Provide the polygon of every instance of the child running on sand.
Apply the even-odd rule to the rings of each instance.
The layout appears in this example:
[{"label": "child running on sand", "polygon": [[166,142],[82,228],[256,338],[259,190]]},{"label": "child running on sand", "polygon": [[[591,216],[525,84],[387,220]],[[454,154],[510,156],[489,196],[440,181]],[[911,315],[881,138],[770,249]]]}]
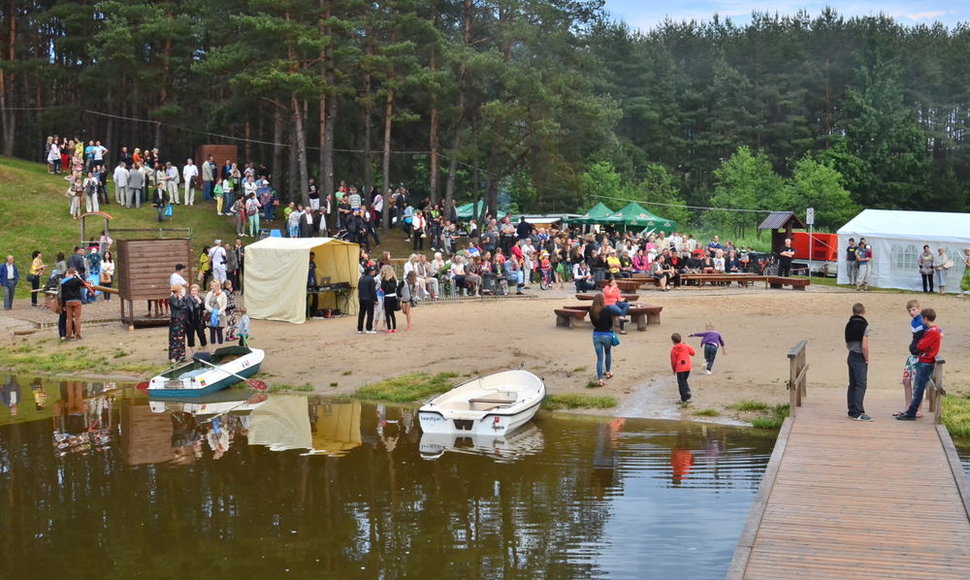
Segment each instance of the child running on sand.
[{"label": "child running on sand", "polygon": [[720,333],[716,331],[713,322],[708,322],[705,327],[705,331],[691,334],[690,337],[701,337],[701,346],[704,350],[704,355],[706,363],[706,375],[712,374],[712,369],[719,347],[723,349],[726,356],[726,347],[723,338]]},{"label": "child running on sand", "polygon": [[670,359],[672,371],[676,374],[681,402],[685,403],[691,400],[691,393],[688,380],[692,366],[692,362],[691,357],[695,355],[694,349],[689,345],[682,342],[682,336],[678,333],[674,333],[671,337],[673,344],[670,354]]}]

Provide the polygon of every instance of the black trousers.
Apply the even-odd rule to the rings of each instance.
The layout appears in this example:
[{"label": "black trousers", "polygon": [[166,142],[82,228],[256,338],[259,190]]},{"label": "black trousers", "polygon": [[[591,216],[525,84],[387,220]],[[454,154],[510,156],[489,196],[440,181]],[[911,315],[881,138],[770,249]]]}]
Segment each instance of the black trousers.
[{"label": "black trousers", "polygon": [[[373,324],[375,305],[375,301],[359,299],[359,306],[357,330],[360,332],[365,330],[369,331],[373,330]],[[366,319],[366,328],[365,325],[365,317]]]},{"label": "black trousers", "polygon": [[691,393],[688,381],[689,376],[691,371],[685,371],[677,372],[677,380],[680,397],[682,402],[688,402],[691,398]]},{"label": "black trousers", "polygon": [[847,392],[847,397],[848,415],[854,418],[865,413],[864,406],[864,399],[867,387],[867,374],[868,366],[862,353],[854,352],[850,351],[847,358],[849,381]]}]

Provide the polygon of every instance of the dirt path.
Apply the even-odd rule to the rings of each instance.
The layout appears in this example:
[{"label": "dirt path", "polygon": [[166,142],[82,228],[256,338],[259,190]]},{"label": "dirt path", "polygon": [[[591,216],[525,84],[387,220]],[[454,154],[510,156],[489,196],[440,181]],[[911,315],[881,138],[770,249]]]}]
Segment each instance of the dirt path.
[{"label": "dirt path", "polygon": [[[869,378],[870,389],[898,392],[902,406],[900,378],[909,332],[904,303],[912,297],[937,310],[939,322],[945,333],[943,355],[947,357],[947,383],[950,394],[968,393],[968,360],[961,355],[970,347],[969,303],[956,297],[889,292],[860,293],[815,285],[806,291],[723,288],[689,288],[669,292],[641,291],[641,303],[663,305],[662,323],[643,332],[631,331],[614,350],[614,377],[604,388],[587,388],[596,375],[590,327],[568,330],[555,327],[552,309],[576,301],[568,290],[530,291],[532,298],[424,304],[414,310],[414,329],[393,334],[356,335],[356,320],[349,317],[311,321],[303,325],[253,320],[253,343],[268,351],[263,373],[270,382],[312,386],[319,394],[347,394],[364,384],[407,373],[451,371],[462,375],[478,375],[521,366],[545,378],[550,393],[610,394],[621,402],[613,413],[640,417],[688,418],[699,409],[719,409],[723,417],[745,417],[724,409],[742,398],[773,404],[787,403],[788,350],[800,340],[808,340],[809,398],[816,389],[844,389],[846,374],[843,329],[854,301],[865,303],[872,328],[872,361]],[[695,401],[689,409],[680,409],[668,362],[671,332],[687,334],[701,330],[711,320],[726,338],[727,350],[719,355],[712,376],[703,375],[699,339],[688,339],[698,353],[691,381]],[[83,345],[104,352],[110,362],[118,349],[130,350],[125,362],[163,365],[166,361],[167,328],[143,328],[131,333],[115,322],[88,326]],[[57,338],[55,329],[43,329],[27,336],[15,336],[12,331],[55,320],[53,313],[18,302],[13,311],[0,314],[1,346]],[[86,319],[117,318],[117,302],[86,307]],[[71,343],[52,347],[68,351],[77,347]],[[406,326],[400,312],[399,328]]]}]

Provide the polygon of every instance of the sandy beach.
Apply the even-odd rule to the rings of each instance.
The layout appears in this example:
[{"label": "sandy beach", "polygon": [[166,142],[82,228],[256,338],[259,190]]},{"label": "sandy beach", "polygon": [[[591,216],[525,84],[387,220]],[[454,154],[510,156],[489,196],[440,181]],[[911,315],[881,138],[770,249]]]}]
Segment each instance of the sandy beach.
[{"label": "sandy beach", "polygon": [[[618,398],[618,408],[603,413],[624,416],[690,419],[697,410],[715,409],[721,412],[720,421],[746,418],[726,407],[743,398],[773,405],[787,403],[788,351],[801,340],[808,340],[809,396],[820,389],[844,390],[847,382],[843,328],[854,302],[864,302],[872,329],[869,389],[884,394],[897,393],[902,407],[901,372],[910,335],[904,303],[914,297],[925,307],[934,307],[945,336],[942,354],[946,359],[947,388],[950,394],[967,394],[968,359],[959,355],[970,347],[970,326],[967,314],[970,303],[957,297],[894,292],[859,292],[817,285],[803,291],[750,288],[687,288],[666,292],[640,290],[640,304],[663,305],[662,322],[638,333],[634,326],[614,349],[613,378],[602,388],[588,388],[596,375],[589,323],[573,329],[556,328],[552,309],[577,302],[571,289],[541,291],[533,287],[526,298],[470,299],[421,305],[413,310],[413,330],[405,331],[403,315],[398,312],[400,330],[396,334],[357,335],[355,316],[312,320],[302,325],[254,319],[252,342],[268,353],[262,375],[270,384],[309,385],[320,395],[350,394],[364,384],[407,373],[453,372],[465,377],[522,367],[544,377],[549,393],[609,394]],[[128,352],[124,362],[166,365],[167,327],[143,328],[130,332],[117,321],[86,325],[82,342],[64,344],[57,341],[55,327],[28,333],[39,322],[55,322],[55,314],[18,300],[13,311],[0,313],[1,344],[5,348],[20,342],[44,341],[52,351],[70,351],[82,344],[111,358],[120,350]],[[685,335],[703,330],[709,320],[724,336],[728,348],[718,356],[713,375],[703,373],[703,355],[697,338],[687,339],[697,352],[691,377],[694,404],[681,409],[668,357],[673,331]],[[86,320],[118,318],[118,305],[115,301],[85,307]],[[108,369],[104,375],[138,381],[148,377],[126,376]]]}]

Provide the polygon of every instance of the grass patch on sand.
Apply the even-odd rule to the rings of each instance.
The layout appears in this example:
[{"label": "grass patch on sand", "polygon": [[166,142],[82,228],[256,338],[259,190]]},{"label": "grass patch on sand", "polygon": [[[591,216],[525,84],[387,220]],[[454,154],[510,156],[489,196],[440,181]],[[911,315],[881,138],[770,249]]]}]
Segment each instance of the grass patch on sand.
[{"label": "grass patch on sand", "polygon": [[354,394],[354,397],[369,400],[386,401],[400,403],[423,401],[432,396],[446,392],[454,386],[452,380],[459,375],[455,373],[442,372],[432,375],[425,373],[416,373],[403,375],[360,387]]},{"label": "grass patch on sand", "polygon": [[271,393],[290,392],[311,392],[314,390],[313,386],[309,384],[297,385],[292,385],[284,383],[276,383],[268,387],[267,391]]},{"label": "grass patch on sand", "polygon": [[946,427],[952,437],[963,439],[970,439],[970,396],[947,396],[943,398],[943,405],[941,419],[942,424]]},{"label": "grass patch on sand", "polygon": [[716,409],[703,409],[692,412],[694,416],[707,417],[715,417],[720,416],[721,412]]},{"label": "grass patch on sand", "polygon": [[547,410],[588,409],[606,409],[615,407],[617,403],[616,398],[609,396],[597,396],[578,394],[561,394],[559,395],[548,395],[542,403],[542,407]]},{"label": "grass patch on sand", "polygon": [[761,429],[779,429],[784,421],[785,418],[789,416],[789,405],[785,404],[776,406],[766,410],[765,414],[751,420],[752,426]]},{"label": "grass patch on sand", "polygon": [[747,412],[754,411],[762,411],[768,409],[768,404],[759,401],[749,400],[742,400],[728,406],[728,409]]}]

